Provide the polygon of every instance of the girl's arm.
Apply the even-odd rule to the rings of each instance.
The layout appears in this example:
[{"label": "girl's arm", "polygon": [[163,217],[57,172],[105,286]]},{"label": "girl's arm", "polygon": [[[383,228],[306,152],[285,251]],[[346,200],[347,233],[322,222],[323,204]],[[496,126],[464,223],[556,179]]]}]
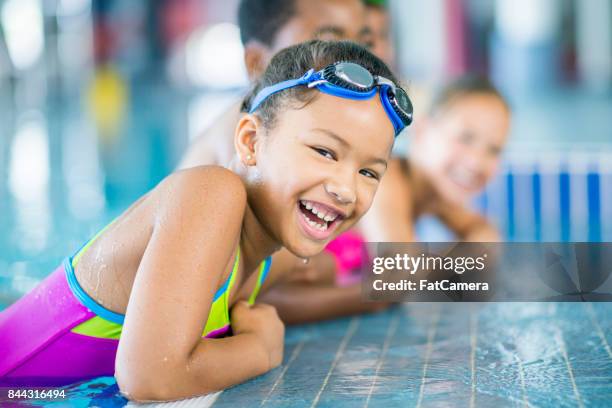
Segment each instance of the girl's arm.
[{"label": "girl's arm", "polygon": [[452,231],[456,234],[460,241],[471,242],[496,242],[500,241],[500,236],[494,225],[483,216],[475,211],[457,204],[448,202],[441,199],[432,205],[432,212]]},{"label": "girl's arm", "polygon": [[287,324],[298,324],[335,318],[357,314],[368,313],[380,311],[390,306],[390,303],[382,302],[368,302],[363,300],[361,294],[361,284],[358,283],[343,287],[335,286],[316,286],[300,283],[288,283],[270,290],[262,295],[261,300],[274,306],[283,322]]},{"label": "girl's arm", "polygon": [[133,400],[169,400],[195,396],[222,389],[263,373],[281,362],[283,330],[282,325],[271,308],[238,308],[236,336],[222,339],[201,339],[215,292],[225,278],[224,273],[233,262],[246,204],[246,193],[239,177],[225,169],[198,167],[171,175],[155,191],[151,199],[158,200],[152,235],[139,266],[129,301],[116,361],[116,378],[121,391]]}]

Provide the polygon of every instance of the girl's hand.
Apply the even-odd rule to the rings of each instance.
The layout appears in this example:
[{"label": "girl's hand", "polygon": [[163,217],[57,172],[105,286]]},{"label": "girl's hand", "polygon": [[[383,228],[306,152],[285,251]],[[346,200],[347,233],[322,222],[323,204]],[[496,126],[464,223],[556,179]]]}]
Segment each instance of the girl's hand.
[{"label": "girl's hand", "polygon": [[282,360],[284,343],[284,325],[280,319],[274,307],[266,304],[256,304],[251,306],[245,301],[240,301],[231,309],[231,321],[232,329],[235,335],[250,333],[256,335],[260,342],[264,346],[269,357],[269,369],[274,368],[281,364]]}]

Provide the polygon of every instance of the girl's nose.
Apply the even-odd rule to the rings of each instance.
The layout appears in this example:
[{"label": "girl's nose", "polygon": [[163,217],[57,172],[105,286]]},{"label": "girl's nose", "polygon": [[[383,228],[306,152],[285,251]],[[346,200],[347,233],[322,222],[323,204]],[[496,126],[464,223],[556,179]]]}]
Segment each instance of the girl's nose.
[{"label": "girl's nose", "polygon": [[354,190],[347,185],[342,185],[337,183],[329,182],[325,184],[325,189],[327,193],[331,196],[337,201],[342,204],[354,204],[356,201],[356,195]]},{"label": "girl's nose", "polygon": [[486,163],[487,159],[486,154],[482,149],[475,149],[475,148],[470,151],[466,152],[462,157],[464,165],[471,169],[471,170],[476,171],[480,170]]}]

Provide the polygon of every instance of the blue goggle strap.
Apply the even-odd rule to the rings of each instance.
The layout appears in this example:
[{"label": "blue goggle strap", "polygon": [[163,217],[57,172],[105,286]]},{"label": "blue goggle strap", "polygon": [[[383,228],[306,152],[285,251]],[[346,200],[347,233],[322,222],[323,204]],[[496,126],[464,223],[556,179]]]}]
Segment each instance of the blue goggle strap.
[{"label": "blue goggle strap", "polygon": [[254,99],[249,113],[255,112],[261,103],[273,94],[293,87],[300,86],[316,87],[319,91],[330,95],[349,99],[360,100],[365,100],[369,99],[380,89],[380,96],[381,102],[394,128],[396,137],[405,126],[402,120],[397,114],[391,104],[387,95],[389,86],[383,85],[374,88],[368,91],[358,91],[340,87],[321,79],[321,73],[312,69],[299,78],[285,81],[272,85],[261,90]]},{"label": "blue goggle strap", "polygon": [[307,86],[310,88],[316,87],[321,92],[335,96],[349,99],[364,100],[370,99],[377,91],[376,87],[367,91],[359,91],[348,89],[332,84],[321,78],[321,71],[317,72],[312,69],[301,77],[296,79],[288,80],[272,85],[261,90],[254,99],[249,113],[256,111],[263,101],[275,93],[297,86]]},{"label": "blue goggle strap", "polygon": [[257,94],[252,103],[249,113],[252,113],[256,111],[261,103],[269,97],[274,94],[281,91],[294,87],[308,84],[314,80],[319,80],[318,73],[315,73],[314,69],[310,69],[309,71],[305,73],[302,77],[296,79],[288,80],[269,86],[263,89]]}]

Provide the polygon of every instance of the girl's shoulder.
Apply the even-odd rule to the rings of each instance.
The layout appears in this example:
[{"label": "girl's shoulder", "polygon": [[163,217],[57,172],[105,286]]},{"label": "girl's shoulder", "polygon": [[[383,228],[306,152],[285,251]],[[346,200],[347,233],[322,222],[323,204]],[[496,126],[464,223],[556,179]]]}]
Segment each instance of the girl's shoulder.
[{"label": "girl's shoulder", "polygon": [[208,192],[219,192],[223,191],[227,193],[246,196],[246,190],[242,179],[235,173],[223,167],[214,165],[206,165],[204,166],[198,166],[174,172],[165,179],[163,183],[173,187],[181,186],[198,189],[202,189]]},{"label": "girl's shoulder", "polygon": [[165,201],[179,201],[182,208],[192,207],[196,210],[215,208],[215,212],[224,212],[223,207],[226,211],[243,212],[246,205],[246,189],[242,180],[239,176],[230,170],[219,166],[198,166],[174,172],[163,180],[158,187],[157,193],[162,205]]}]

